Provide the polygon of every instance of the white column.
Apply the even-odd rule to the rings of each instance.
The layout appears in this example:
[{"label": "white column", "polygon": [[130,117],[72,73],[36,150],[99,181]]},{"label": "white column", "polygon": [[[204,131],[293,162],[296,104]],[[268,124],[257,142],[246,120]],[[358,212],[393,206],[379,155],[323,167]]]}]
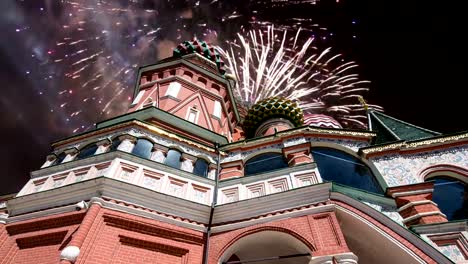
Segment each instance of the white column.
[{"label": "white column", "polygon": [[126,152],[131,153],[136,142],[136,138],[130,135],[124,135],[119,137],[119,140],[121,140],[121,142],[117,148],[118,150]]},{"label": "white column", "polygon": [[217,165],[215,164],[210,163],[209,166],[208,178],[214,180],[215,180],[216,173],[217,167]]},{"label": "white column", "polygon": [[182,157],[181,169],[188,172],[193,172],[194,166],[195,160],[196,162],[196,157],[193,156],[185,153],[184,154],[183,152]]},{"label": "white column", "polygon": [[55,154],[51,154],[46,157],[46,161],[44,163],[41,167],[42,168],[47,167],[54,163],[57,158],[57,156]]},{"label": "white column", "polygon": [[64,151],[66,155],[66,156],[62,162],[63,163],[68,162],[74,159],[78,153],[79,152],[78,149],[74,148],[70,148],[72,149],[68,149]]},{"label": "white column", "polygon": [[95,155],[100,154],[107,152],[111,144],[109,139],[105,139],[96,143],[96,144],[98,147],[95,153]]},{"label": "white column", "polygon": [[156,162],[163,163],[164,163],[168,150],[168,148],[157,144],[154,144],[150,158],[152,160]]}]

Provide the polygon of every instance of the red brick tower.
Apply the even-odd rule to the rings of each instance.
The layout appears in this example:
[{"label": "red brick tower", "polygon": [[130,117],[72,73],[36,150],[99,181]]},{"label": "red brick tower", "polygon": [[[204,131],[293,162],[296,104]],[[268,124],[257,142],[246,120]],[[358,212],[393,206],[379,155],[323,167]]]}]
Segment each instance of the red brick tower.
[{"label": "red brick tower", "polygon": [[[430,183],[415,186],[407,184],[405,188],[385,188],[395,185],[387,169],[390,165],[377,159],[402,146],[393,144],[372,146],[377,132],[341,129],[338,123],[330,127],[304,126],[302,113],[293,102],[277,98],[269,99],[254,106],[240,117],[233,94],[233,81],[225,78],[222,60],[216,51],[204,42],[193,41],[180,44],[171,58],[140,68],[133,101],[126,114],[98,123],[95,129],[53,143],[53,151],[40,169],[31,173],[31,179],[0,213],[0,263],[162,263],[167,264],[272,263],[452,263],[441,252],[445,245],[439,229],[423,225],[439,223],[451,234],[451,241],[462,248],[466,222],[446,222],[445,216],[430,199],[433,188]],[[314,123],[334,123],[316,115]],[[437,242],[431,242],[434,232],[439,234]]]}]

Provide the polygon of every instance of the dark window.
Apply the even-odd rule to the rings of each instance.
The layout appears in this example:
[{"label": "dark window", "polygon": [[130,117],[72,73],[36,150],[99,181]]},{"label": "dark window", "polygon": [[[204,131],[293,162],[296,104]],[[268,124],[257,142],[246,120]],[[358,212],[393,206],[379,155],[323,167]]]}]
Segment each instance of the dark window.
[{"label": "dark window", "polygon": [[57,157],[57,158],[53,163],[52,165],[56,165],[62,163],[62,162],[65,158],[67,154],[64,152],[60,153]]},{"label": "dark window", "polygon": [[146,139],[138,139],[137,142],[132,151],[132,155],[133,154],[137,156],[148,159],[150,158],[151,152],[153,147],[153,143],[150,141]]},{"label": "dark window", "polygon": [[261,154],[250,159],[246,162],[244,170],[244,176],[251,175],[271,171],[283,168],[288,167],[288,165],[285,160],[282,154],[274,153],[264,153],[266,154]]},{"label": "dark window", "polygon": [[110,149],[111,151],[116,150],[117,150],[117,149],[121,142],[118,138],[115,138],[112,142],[111,148]]},{"label": "dark window", "polygon": [[76,159],[81,159],[89,157],[94,155],[98,147],[96,144],[97,143],[94,143],[90,144],[81,149]]},{"label": "dark window", "polygon": [[164,163],[169,166],[175,168],[179,169],[180,167],[180,162],[181,154],[179,151],[172,149],[168,151],[166,159]]},{"label": "dark window", "polygon": [[195,163],[193,173],[199,176],[206,177],[207,177],[208,169],[208,162],[202,159],[197,159],[197,160]]},{"label": "dark window", "polygon": [[453,178],[447,177],[437,177],[430,180],[435,180],[434,185],[433,197],[432,199],[438,206],[442,213],[444,213],[449,221],[454,220],[468,219],[468,189],[467,185]]},{"label": "dark window", "polygon": [[330,181],[375,193],[383,194],[382,189],[374,176],[368,166],[358,159],[344,152],[335,149],[327,148],[312,148],[312,154],[317,165],[322,179],[326,181]]}]

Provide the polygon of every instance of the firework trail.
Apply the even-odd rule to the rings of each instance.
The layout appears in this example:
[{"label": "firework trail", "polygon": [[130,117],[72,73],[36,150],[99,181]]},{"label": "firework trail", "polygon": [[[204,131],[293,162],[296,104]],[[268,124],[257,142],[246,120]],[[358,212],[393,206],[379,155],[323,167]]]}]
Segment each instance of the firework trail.
[{"label": "firework trail", "polygon": [[[249,31],[244,35],[240,33],[235,41],[228,42],[229,48],[225,50],[220,48],[220,52],[226,59],[226,64],[231,73],[236,80],[236,94],[247,108],[259,101],[271,97],[283,97],[297,102],[305,113],[321,113],[331,116],[347,127],[367,127],[362,120],[366,119],[364,106],[359,103],[359,97],[368,90],[369,81],[361,80],[354,70],[358,65],[354,62],[342,62],[341,54],[332,54],[330,47],[320,51],[313,45],[314,37],[308,37],[304,41],[301,37],[301,28],[292,34],[290,29],[277,30],[270,25],[263,29]],[[381,110],[381,106],[369,105],[369,107]]]}]

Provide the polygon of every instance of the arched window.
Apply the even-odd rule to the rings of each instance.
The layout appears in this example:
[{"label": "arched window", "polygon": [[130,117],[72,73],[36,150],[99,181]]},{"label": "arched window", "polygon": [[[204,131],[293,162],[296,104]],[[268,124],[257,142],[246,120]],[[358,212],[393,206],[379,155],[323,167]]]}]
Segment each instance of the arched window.
[{"label": "arched window", "polygon": [[468,219],[468,185],[456,179],[450,177],[442,176],[437,177],[429,179],[434,181],[434,187],[433,196],[432,200],[437,204],[442,213],[444,213],[449,221],[455,220]]},{"label": "arched window", "polygon": [[246,176],[266,172],[288,167],[288,165],[284,158],[282,154],[276,153],[265,153],[256,156],[248,160],[245,165],[244,172],[245,177]]},{"label": "arched window", "polygon": [[132,151],[132,154],[147,159],[151,158],[150,157],[153,146],[153,143],[150,141],[146,139],[138,139],[137,142]]},{"label": "arched window", "polygon": [[206,177],[207,177],[208,169],[208,162],[203,159],[197,159],[197,160],[195,163],[193,173],[199,176]]},{"label": "arched window", "polygon": [[383,191],[373,174],[367,165],[357,158],[344,152],[335,149],[318,147],[320,148],[312,148],[312,154],[317,165],[321,176],[323,180],[330,181],[356,188],[375,193],[383,194]]},{"label": "arched window", "polygon": [[67,154],[64,152],[63,152],[59,154],[56,159],[53,163],[52,165],[56,165],[62,163],[62,162],[65,158]]},{"label": "arched window", "polygon": [[95,142],[90,144],[82,148],[77,156],[76,160],[77,159],[83,159],[94,155],[98,147]]},{"label": "arched window", "polygon": [[110,151],[117,150],[118,146],[120,145],[121,141],[117,136],[116,139],[115,137],[112,141],[112,144],[110,148]]},{"label": "arched window", "polygon": [[175,168],[179,169],[181,161],[180,163],[181,154],[179,151],[172,149],[170,149],[167,154],[167,156],[164,163],[169,166]]}]

